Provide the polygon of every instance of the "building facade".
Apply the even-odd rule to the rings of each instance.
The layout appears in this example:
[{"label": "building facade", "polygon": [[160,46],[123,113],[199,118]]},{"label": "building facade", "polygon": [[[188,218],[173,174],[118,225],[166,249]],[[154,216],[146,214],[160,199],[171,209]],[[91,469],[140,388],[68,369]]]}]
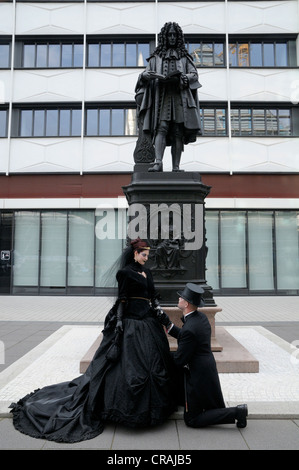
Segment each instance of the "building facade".
[{"label": "building facade", "polygon": [[[134,164],[133,155],[137,137],[134,91],[138,76],[155,46],[158,33],[165,22],[175,21],[182,27],[188,49],[197,65],[202,87],[199,91],[203,133],[196,142],[187,146],[182,157],[181,169],[200,172],[203,182],[212,188],[206,201],[207,281],[217,295],[299,295],[299,1],[174,1],[99,2],[91,0],[55,1],[9,0],[0,4],[0,294],[60,295],[105,295],[113,289],[114,281],[108,276],[109,268],[124,247],[126,232],[126,201],[121,188],[130,182]],[[171,171],[170,153],[164,156],[164,171]],[[103,227],[108,219],[115,235],[110,237]]]}]

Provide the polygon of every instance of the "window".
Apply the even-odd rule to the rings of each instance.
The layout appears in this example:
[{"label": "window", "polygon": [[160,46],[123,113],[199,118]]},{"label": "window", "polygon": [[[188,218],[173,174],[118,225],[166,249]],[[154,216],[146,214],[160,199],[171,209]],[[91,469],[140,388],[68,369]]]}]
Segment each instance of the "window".
[{"label": "window", "polygon": [[201,67],[212,67],[223,66],[225,65],[224,54],[224,41],[201,41],[185,40],[186,44],[186,48],[193,58],[196,66]]},{"label": "window", "polygon": [[247,294],[251,292],[261,293],[272,292],[298,293],[299,279],[299,234],[298,230],[299,218],[299,211],[281,211],[257,210],[241,211],[223,210],[219,211],[213,210],[206,210],[206,225],[208,253],[206,262],[208,283],[214,290],[223,294],[231,292]]},{"label": "window", "polygon": [[287,136],[296,135],[296,132],[292,132],[292,108],[286,108],[271,107],[267,108],[253,107],[232,108],[231,111],[231,128],[232,136],[252,136],[250,135],[259,136]]},{"label": "window", "polygon": [[78,42],[61,41],[49,42],[41,42],[33,41],[27,42],[22,43],[21,59],[17,53],[16,60],[17,64],[24,68],[64,68],[83,67],[83,44]]},{"label": "window", "polygon": [[222,107],[218,107],[202,106],[200,110],[201,114],[202,128],[202,135],[207,136],[213,135],[223,136],[227,135],[226,114],[226,108]]},{"label": "window", "polygon": [[[66,210],[16,211],[14,215],[14,224],[13,293],[31,293],[64,294],[83,293],[94,294],[109,289],[114,293],[116,272],[115,267],[115,262],[121,254],[126,236],[126,210],[116,210],[112,209],[102,210]],[[106,237],[106,225],[108,218],[115,232],[112,238]]]},{"label": "window", "polygon": [[10,68],[10,43],[0,43],[0,68]]},{"label": "window", "polygon": [[7,137],[7,126],[8,114],[8,110],[0,107],[0,138]]},{"label": "window", "polygon": [[68,136],[81,136],[81,116],[82,114],[81,109],[57,108],[41,109],[37,109],[21,109],[19,115],[19,127],[18,136],[23,137],[45,137]]},{"label": "window", "polygon": [[150,41],[104,41],[90,40],[87,45],[87,67],[146,67],[146,60],[150,54]]},{"label": "window", "polygon": [[136,109],[130,108],[91,108],[86,110],[86,121],[85,136],[109,136],[132,135],[137,135],[136,113]]},{"label": "window", "polygon": [[229,63],[231,67],[281,67],[296,66],[296,51],[295,40],[250,40],[252,41],[244,40],[231,40],[229,47]]}]

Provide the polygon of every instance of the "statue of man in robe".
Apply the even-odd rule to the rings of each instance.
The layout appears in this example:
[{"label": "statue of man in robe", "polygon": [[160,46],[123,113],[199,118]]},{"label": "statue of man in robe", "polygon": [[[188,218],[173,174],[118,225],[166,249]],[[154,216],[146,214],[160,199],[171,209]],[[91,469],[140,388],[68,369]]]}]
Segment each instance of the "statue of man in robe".
[{"label": "statue of man in robe", "polygon": [[150,57],[149,62],[144,72],[140,74],[136,87],[137,114],[144,133],[150,133],[155,152],[155,161],[148,171],[163,172],[163,158],[166,146],[171,146],[172,164],[172,171],[180,171],[180,162],[182,153],[186,144],[195,142],[201,128],[199,104],[197,90],[201,85],[198,80],[198,74],[192,58],[186,48],[182,30],[178,24],[173,22],[168,22],[163,27],[158,37],[158,46]]}]

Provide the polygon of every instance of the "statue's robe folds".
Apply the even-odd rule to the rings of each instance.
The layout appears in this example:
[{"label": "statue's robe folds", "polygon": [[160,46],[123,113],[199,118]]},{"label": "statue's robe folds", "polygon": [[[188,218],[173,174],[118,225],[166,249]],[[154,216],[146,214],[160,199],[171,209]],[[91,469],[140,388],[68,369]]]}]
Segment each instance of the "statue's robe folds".
[{"label": "statue's robe folds", "polygon": [[[143,74],[149,71],[155,72],[162,75],[165,70],[164,61],[167,60],[156,55],[150,58],[148,65],[143,73],[139,76],[136,88],[136,101],[138,104],[138,112],[139,118],[142,123],[143,131],[151,134],[153,140],[157,129],[163,104],[165,100],[166,90],[164,82],[157,79],[148,81],[144,79]],[[176,70],[187,76],[188,80],[188,87],[180,87],[179,91],[181,99],[183,111],[183,143],[187,144],[191,142],[195,142],[197,137],[201,132],[201,122],[198,95],[196,90],[202,86],[198,80],[198,74],[192,58],[189,55],[179,58],[176,53],[175,60]],[[168,139],[167,145],[172,145]]]}]

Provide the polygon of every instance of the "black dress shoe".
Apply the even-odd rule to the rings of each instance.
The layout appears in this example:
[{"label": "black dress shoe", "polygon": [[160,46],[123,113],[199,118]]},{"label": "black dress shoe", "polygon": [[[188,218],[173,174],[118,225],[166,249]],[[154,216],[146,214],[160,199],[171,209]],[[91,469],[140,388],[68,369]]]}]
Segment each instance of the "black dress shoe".
[{"label": "black dress shoe", "polygon": [[147,170],[150,172],[161,172],[163,171],[163,167],[162,162],[161,162],[157,161],[159,162],[154,163],[154,165]]},{"label": "black dress shoe", "polygon": [[247,424],[247,418],[246,420],[248,413],[248,408],[246,404],[242,404],[237,406],[237,414],[236,412],[237,426],[239,428],[245,428]]}]

